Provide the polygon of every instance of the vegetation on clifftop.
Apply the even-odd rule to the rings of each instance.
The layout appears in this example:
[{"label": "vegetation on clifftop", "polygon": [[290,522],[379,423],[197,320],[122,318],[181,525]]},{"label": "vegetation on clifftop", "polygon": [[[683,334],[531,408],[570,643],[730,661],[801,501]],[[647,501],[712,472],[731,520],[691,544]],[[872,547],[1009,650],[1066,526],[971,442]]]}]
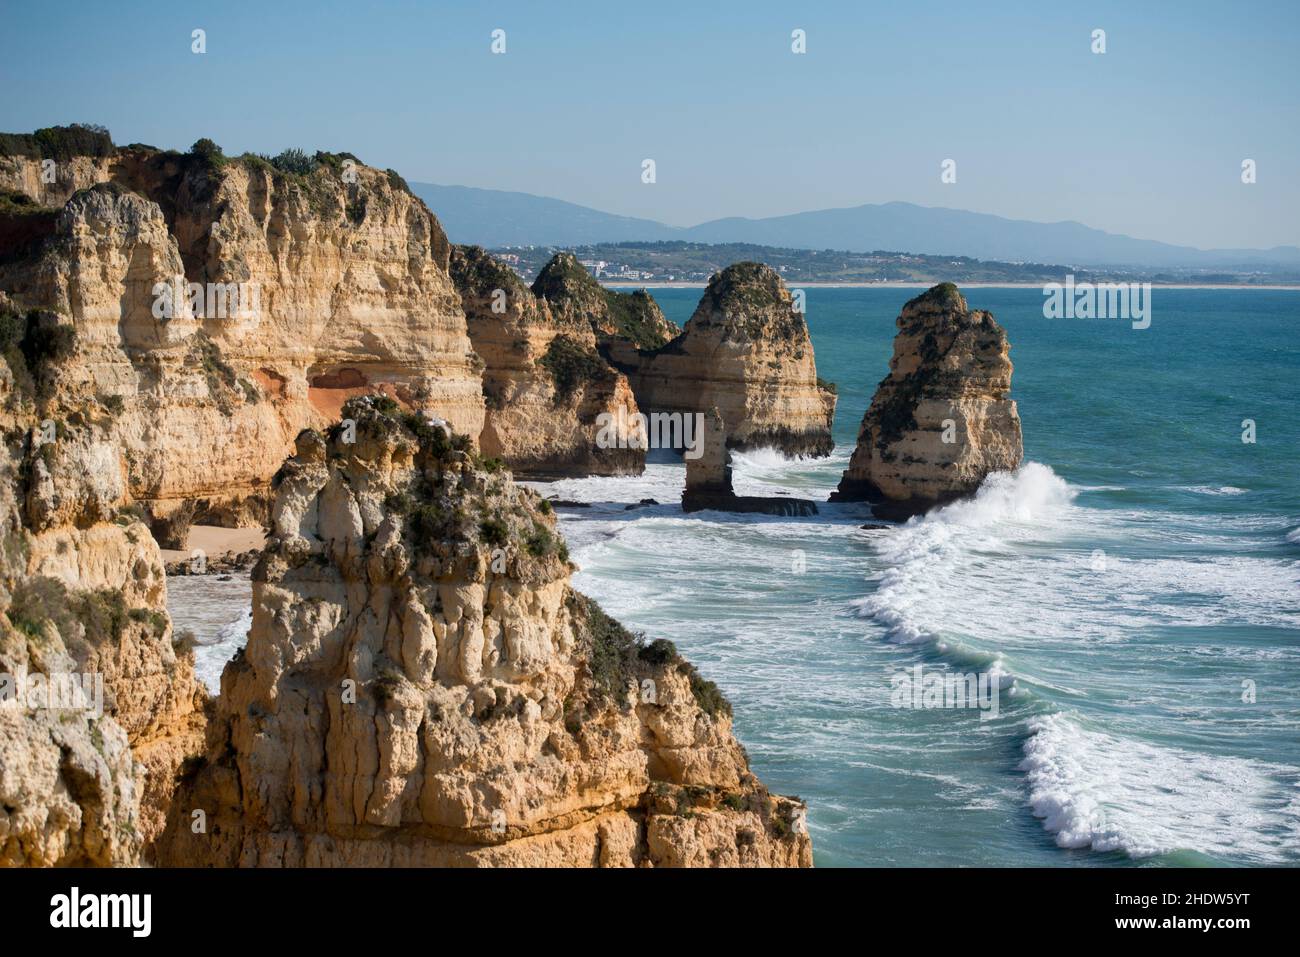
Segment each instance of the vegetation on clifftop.
[{"label": "vegetation on clifftop", "polygon": [[652,297],[645,290],[623,293],[603,288],[571,253],[557,253],[539,273],[532,286],[532,292],[552,305],[558,318],[582,318],[590,322],[597,331],[630,340],[640,349],[649,350],[665,345],[676,332],[676,327],[669,323]]},{"label": "vegetation on clifftop", "polygon": [[545,353],[537,362],[551,374],[556,394],[556,402],[567,401],[575,392],[589,384],[610,384],[616,375],[596,351],[562,335],[552,339]]},{"label": "vegetation on clifftop", "polygon": [[35,159],[67,160],[75,156],[105,157],[115,155],[116,149],[108,130],[101,125],[76,123],[66,126],[58,126],[39,129],[30,134],[0,133],[0,156],[23,156]]},{"label": "vegetation on clifftop", "polygon": [[631,704],[630,689],[662,668],[672,667],[687,678],[696,704],[710,717],[731,716],[732,707],[715,683],[704,678],[692,664],[681,657],[673,643],[663,638],[648,642],[643,634],[633,632],[605,613],[593,599],[574,591],[570,597],[570,606],[582,625],[582,636],[592,690],[592,699],[597,704],[612,700],[624,706]]}]

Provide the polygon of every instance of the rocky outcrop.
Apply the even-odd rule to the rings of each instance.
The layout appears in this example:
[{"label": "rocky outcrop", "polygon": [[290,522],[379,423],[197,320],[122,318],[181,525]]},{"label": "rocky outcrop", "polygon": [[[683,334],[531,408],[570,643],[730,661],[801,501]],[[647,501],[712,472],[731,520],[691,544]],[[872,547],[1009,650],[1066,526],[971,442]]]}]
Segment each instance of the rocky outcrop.
[{"label": "rocky outcrop", "polygon": [[989,312],[970,309],[955,285],[946,282],[907,302],[899,316],[889,375],[881,382],[862,422],[857,445],[833,501],[865,500],[875,504],[875,512],[887,517],[904,517],[974,492],[988,473],[1016,469],[1023,456],[1021,426],[1015,402],[1009,398],[1012,370],[1006,333]]},{"label": "rocky outcrop", "polygon": [[486,413],[480,444],[483,455],[501,458],[518,477],[546,479],[578,475],[641,474],[645,458],[636,402],[626,377],[598,354],[592,320],[574,306],[554,314],[548,301],[535,297],[514,272],[479,247],[456,247],[451,252],[451,274],[463,302],[473,349],[484,361],[483,382]]},{"label": "rocky outcrop", "polygon": [[358,424],[353,444],[342,430],[303,433],[279,477],[270,541],[254,577],[253,624],[246,650],[227,666],[204,764],[192,768],[173,805],[159,859],[169,865],[351,866],[362,865],[794,866],[812,863],[801,803],[769,794],[755,778],[730,730],[730,705],[666,641],[644,643],[569,586],[570,567],[549,506],[480,460],[468,443],[380,398],[354,399],[345,411]]},{"label": "rocky outcrop", "polygon": [[[479,436],[535,465],[616,470],[622,460],[575,437],[601,412],[635,408],[627,380],[596,352],[599,342],[657,326],[649,297],[602,298],[603,306],[550,315],[551,332],[532,329],[552,304],[516,295],[519,311],[479,331],[500,372],[489,388],[510,386],[522,414],[485,423],[483,384],[442,229],[396,174],[369,169],[345,154],[231,159],[202,141],[189,155],[113,145],[98,132],[51,131],[0,139],[0,420],[0,691],[0,865],[361,863],[767,865],[811,862],[801,803],[770,795],[749,771],[721,695],[665,642],[643,643],[570,588],[567,554],[549,509],[474,446]],[[273,535],[258,564],[253,630],[247,649],[228,666],[218,707],[193,679],[193,655],[171,628],[157,537],[181,547],[191,522],[237,523],[269,517]],[[22,690],[76,675],[103,689],[103,709],[56,707]],[[518,333],[532,378],[511,367],[505,339]],[[551,416],[535,448],[524,434]]]},{"label": "rocky outcrop", "polygon": [[678,327],[666,318],[653,298],[643,290],[625,293],[603,288],[571,253],[562,252],[556,254],[539,273],[532,286],[533,295],[548,303],[555,318],[560,322],[590,324],[602,352],[615,362],[636,364],[637,350],[656,349],[680,334]]},{"label": "rocky outcrop", "polygon": [[670,412],[703,412],[716,406],[727,424],[728,446],[743,450],[770,446],[788,455],[828,455],[833,447],[831,432],[836,396],[818,380],[812,346],[804,316],[796,310],[791,294],[774,270],[758,263],[737,263],[713,276],[694,313],[679,336],[657,350],[638,352],[629,375],[642,410]]},{"label": "rocky outcrop", "polygon": [[[450,246],[436,219],[395,174],[368,168],[345,154],[320,154],[283,169],[257,157],[225,158],[213,147],[179,155],[137,146],[92,156],[57,156],[55,184],[42,182],[42,158],[20,152],[0,157],[0,185],[39,204],[65,204],[53,214],[41,213],[50,235],[0,248],[0,285],[23,311],[36,308],[56,315],[76,333],[76,358],[62,387],[78,388],[113,414],[113,435],[127,466],[130,492],[164,527],[181,508],[215,515],[264,512],[269,482],[301,428],[333,422],[347,397],[382,389],[412,407],[430,410],[476,438],[483,428],[481,361],[473,354],[458,296],[448,273]],[[28,219],[0,203],[0,241],[6,224]],[[178,288],[167,316],[159,292]],[[195,283],[204,295],[191,302],[187,283]]]},{"label": "rocky outcrop", "polygon": [[[95,707],[95,683],[81,684],[81,670],[72,653],[84,642],[85,631],[70,610],[62,611],[62,629],[41,607],[47,603],[65,603],[65,585],[55,578],[29,579],[24,552],[31,542],[21,512],[19,468],[7,443],[0,469],[0,519],[3,523],[3,547],[0,551],[0,715],[0,866],[111,865],[136,863],[141,850],[138,768],[122,725]],[[62,681],[70,693],[74,678],[86,697],[45,698],[41,690]]]},{"label": "rocky outcrop", "polygon": [[683,511],[687,513],[707,509],[735,512],[761,513],[788,516],[810,516],[819,513],[813,501],[781,496],[737,496],[733,490],[731,468],[729,464],[730,453],[727,446],[725,424],[718,410],[713,408],[703,415],[703,427],[699,454],[697,458],[686,457],[686,483],[682,497]]},{"label": "rocky outcrop", "polygon": [[166,588],[160,553],[146,526],[129,507],[120,454],[111,437],[111,416],[97,405],[54,389],[71,342],[55,317],[18,313],[0,296],[0,421],[5,439],[0,454],[0,778],[0,865],[118,865],[135,863],[161,828],[179,764],[201,745],[205,694],[194,679],[192,651],[176,645],[165,605]]}]

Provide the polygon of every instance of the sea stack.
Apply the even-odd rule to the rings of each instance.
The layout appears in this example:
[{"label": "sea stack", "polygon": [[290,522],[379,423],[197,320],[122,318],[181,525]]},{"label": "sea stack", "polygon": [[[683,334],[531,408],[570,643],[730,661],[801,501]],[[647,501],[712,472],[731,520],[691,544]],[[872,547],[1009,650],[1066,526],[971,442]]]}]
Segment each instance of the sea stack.
[{"label": "sea stack", "polygon": [[[638,409],[628,379],[597,352],[597,335],[589,316],[576,309],[553,310],[547,300],[538,298],[511,269],[478,246],[454,246],[449,269],[464,306],[470,339],[477,355],[483,360],[483,390],[487,414],[479,441],[484,456],[501,458],[519,478],[551,479],[571,476],[641,474],[646,458],[637,418]],[[612,442],[598,443],[603,415],[618,429],[620,423],[632,423]]]},{"label": "sea stack", "polygon": [[680,333],[680,329],[666,318],[655,300],[644,290],[625,293],[603,288],[572,253],[561,252],[554,255],[538,274],[530,290],[539,298],[548,303],[556,320],[563,323],[586,323],[592,329],[603,352],[616,362],[635,365],[638,350],[652,350],[665,344]]},{"label": "sea stack", "polygon": [[[186,769],[158,850],[161,865],[186,866],[811,866],[803,803],[770,794],[755,777],[731,730],[730,704],[667,643],[636,638],[569,585],[571,566],[552,511],[537,495],[481,460],[465,437],[448,434],[383,397],[361,397],[344,407],[356,433],[304,431],[279,476],[270,540],[254,575],[253,622],[246,649],[226,666],[204,759]],[[202,834],[192,825],[199,810],[206,822]]]},{"label": "sea stack", "polygon": [[880,383],[861,424],[856,448],[832,501],[869,501],[881,517],[906,517],[974,492],[990,472],[1015,470],[1023,456],[1021,425],[1014,400],[1009,398],[1012,372],[1007,334],[988,311],[971,310],[954,283],[942,283],[906,303],[899,317],[889,375]]},{"label": "sea stack", "polygon": [[834,446],[830,432],[837,396],[817,378],[814,354],[805,319],[779,275],[767,265],[741,261],[712,276],[698,306],[680,335],[656,350],[641,354],[630,378],[642,409],[669,412],[703,412],[716,407],[726,423],[728,447],[742,450],[771,447],[788,456],[829,454]]},{"label": "sea stack", "polygon": [[702,424],[697,457],[686,457],[686,484],[682,498],[683,512],[692,512],[707,509],[736,512],[762,513],[789,516],[809,516],[819,513],[813,501],[783,496],[737,496],[733,489],[725,423],[718,409],[714,407],[700,417]]}]

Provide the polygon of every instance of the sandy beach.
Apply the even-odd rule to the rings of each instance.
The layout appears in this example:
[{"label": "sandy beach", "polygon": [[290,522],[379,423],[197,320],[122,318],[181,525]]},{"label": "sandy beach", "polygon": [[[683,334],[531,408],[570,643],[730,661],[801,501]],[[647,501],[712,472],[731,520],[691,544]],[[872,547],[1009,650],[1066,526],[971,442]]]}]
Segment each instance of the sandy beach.
[{"label": "sandy beach", "polygon": [[236,554],[263,547],[265,543],[265,533],[261,527],[243,528],[228,528],[213,526],[195,525],[190,528],[186,550],[166,549],[161,550],[164,563],[191,558],[195,550],[200,550],[210,559]]}]

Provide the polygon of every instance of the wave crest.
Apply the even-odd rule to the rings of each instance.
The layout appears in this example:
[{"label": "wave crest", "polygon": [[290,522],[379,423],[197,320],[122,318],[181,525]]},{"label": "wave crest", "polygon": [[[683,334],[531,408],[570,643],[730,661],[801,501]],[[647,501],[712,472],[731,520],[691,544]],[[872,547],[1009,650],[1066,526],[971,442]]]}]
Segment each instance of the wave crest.
[{"label": "wave crest", "polygon": [[916,517],[876,543],[882,558],[893,565],[881,575],[875,594],[851,602],[858,614],[875,619],[886,627],[888,639],[906,644],[934,639],[918,622],[916,612],[942,605],[942,593],[948,589],[952,578],[973,553],[1000,549],[1006,539],[1035,533],[1034,527],[1069,507],[1076,492],[1049,467],[1032,461],[1014,472],[991,473],[972,498],[957,501],[923,516]]}]

